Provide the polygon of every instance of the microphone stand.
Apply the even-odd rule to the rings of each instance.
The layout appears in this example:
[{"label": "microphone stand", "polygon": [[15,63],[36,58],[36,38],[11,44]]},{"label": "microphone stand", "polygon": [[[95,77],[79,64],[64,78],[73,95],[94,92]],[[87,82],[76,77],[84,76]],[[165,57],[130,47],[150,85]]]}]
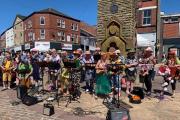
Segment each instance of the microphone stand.
[{"label": "microphone stand", "polygon": [[[119,94],[120,90],[120,76],[119,76],[122,71],[121,68],[122,70],[122,66],[125,64],[110,64],[106,65],[108,66],[110,71],[113,71],[114,70],[113,67],[116,67],[115,78],[117,76],[118,81],[117,79],[118,85],[117,83],[118,90],[117,94],[118,92],[118,101],[115,97],[115,94],[116,88],[114,88],[113,93],[113,97],[111,102],[114,106],[115,104],[115,107],[120,108],[120,98]],[[103,102],[104,104],[104,101]]]}]

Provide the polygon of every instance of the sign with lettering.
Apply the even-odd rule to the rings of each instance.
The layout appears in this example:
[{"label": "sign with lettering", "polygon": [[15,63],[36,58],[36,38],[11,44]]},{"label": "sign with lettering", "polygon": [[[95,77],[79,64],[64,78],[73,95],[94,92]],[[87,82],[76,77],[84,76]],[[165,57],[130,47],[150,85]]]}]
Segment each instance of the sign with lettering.
[{"label": "sign with lettering", "polygon": [[50,42],[35,42],[35,48],[40,51],[48,51],[50,48]]},{"label": "sign with lettering", "polygon": [[63,44],[63,42],[61,46],[62,50],[72,50],[72,44]]}]

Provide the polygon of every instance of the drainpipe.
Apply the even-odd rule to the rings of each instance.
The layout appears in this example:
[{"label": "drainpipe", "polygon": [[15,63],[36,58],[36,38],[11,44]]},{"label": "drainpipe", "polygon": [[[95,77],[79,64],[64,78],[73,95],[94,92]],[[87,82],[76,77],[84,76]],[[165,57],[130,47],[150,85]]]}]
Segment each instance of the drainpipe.
[{"label": "drainpipe", "polygon": [[[162,26],[161,22],[162,23],[160,15],[160,0],[155,1],[157,2],[156,18],[156,43],[155,48],[156,46],[155,50],[156,48],[156,56],[159,62],[161,60],[162,54],[162,43],[161,39],[162,37],[161,36]],[[159,55],[158,53],[159,51]]]}]

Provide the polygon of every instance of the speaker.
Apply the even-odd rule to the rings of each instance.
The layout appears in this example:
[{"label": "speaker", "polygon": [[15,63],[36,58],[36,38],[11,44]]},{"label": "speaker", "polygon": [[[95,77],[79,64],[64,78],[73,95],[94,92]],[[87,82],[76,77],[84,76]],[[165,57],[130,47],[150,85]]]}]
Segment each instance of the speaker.
[{"label": "speaker", "polygon": [[54,114],[54,106],[52,104],[48,103],[46,103],[45,105],[44,103],[43,111],[43,115],[45,115],[50,116]]},{"label": "speaker", "polygon": [[17,98],[22,99],[23,99],[23,97],[27,95],[27,87],[22,85],[19,85],[17,88]]},{"label": "speaker", "polygon": [[24,98],[23,96],[22,103],[28,106],[30,106],[36,104],[38,102],[36,97],[31,97],[33,96],[26,95]]},{"label": "speaker", "polygon": [[128,110],[124,108],[120,107],[120,108],[109,109],[107,115],[106,120],[131,120],[129,113],[129,110]]}]

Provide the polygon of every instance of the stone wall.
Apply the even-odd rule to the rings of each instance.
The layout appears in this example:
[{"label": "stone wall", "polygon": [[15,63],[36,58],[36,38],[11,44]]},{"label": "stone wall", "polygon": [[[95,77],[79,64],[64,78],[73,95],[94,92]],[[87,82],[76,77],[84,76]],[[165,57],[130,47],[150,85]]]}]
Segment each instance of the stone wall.
[{"label": "stone wall", "polygon": [[[97,40],[99,44],[100,45],[102,41],[106,40],[107,39],[106,30],[108,24],[111,20],[115,20],[116,21],[120,24],[121,30],[120,37],[124,38],[127,44],[126,45],[126,49],[133,48],[135,47],[136,37],[136,28],[135,30],[136,24],[136,17],[135,19],[136,11],[136,0],[104,0],[98,0],[98,18],[97,35]],[[113,1],[114,1],[115,5],[119,6],[118,7],[118,12],[113,14],[110,9],[113,3]]]}]

